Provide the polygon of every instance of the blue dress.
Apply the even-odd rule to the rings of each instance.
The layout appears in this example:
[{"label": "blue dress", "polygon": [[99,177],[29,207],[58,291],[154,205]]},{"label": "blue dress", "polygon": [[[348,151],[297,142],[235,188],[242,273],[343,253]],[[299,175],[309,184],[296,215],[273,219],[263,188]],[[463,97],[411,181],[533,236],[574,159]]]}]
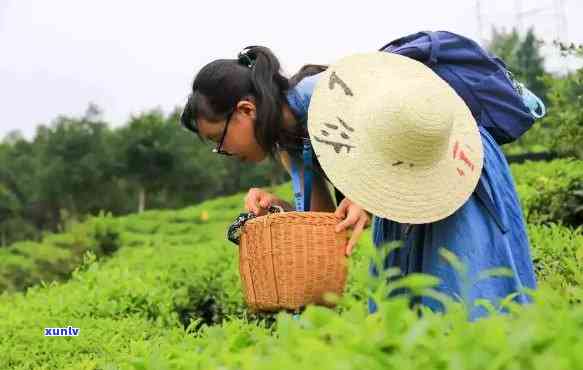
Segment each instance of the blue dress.
[{"label": "blue dress", "polygon": [[[402,276],[412,273],[423,273],[432,275],[440,279],[437,290],[457,299],[462,299],[471,307],[468,319],[472,320],[487,314],[485,308],[473,305],[476,299],[486,299],[496,306],[498,302],[513,293],[518,293],[514,300],[520,303],[529,303],[529,296],[523,293],[523,288],[536,289],[536,281],[524,219],[509,166],[501,149],[486,129],[480,126],[484,155],[484,164],[478,187],[462,207],[449,217],[429,224],[409,225],[374,216],[373,221],[373,243],[377,247],[392,241],[402,241],[402,247],[392,251],[384,259],[384,268],[398,267]],[[289,91],[287,98],[290,108],[303,122],[307,122],[307,113],[311,95],[320,75],[306,77],[294,88]],[[438,252],[443,246],[456,255],[466,268],[466,276],[461,276]],[[493,268],[506,268],[512,273],[511,277],[489,277],[470,284],[482,273]],[[429,297],[415,297],[412,302],[422,304],[436,311],[443,311],[441,303]],[[376,312],[376,303],[369,300],[369,312]],[[379,272],[371,265],[371,273],[375,275]]]}]

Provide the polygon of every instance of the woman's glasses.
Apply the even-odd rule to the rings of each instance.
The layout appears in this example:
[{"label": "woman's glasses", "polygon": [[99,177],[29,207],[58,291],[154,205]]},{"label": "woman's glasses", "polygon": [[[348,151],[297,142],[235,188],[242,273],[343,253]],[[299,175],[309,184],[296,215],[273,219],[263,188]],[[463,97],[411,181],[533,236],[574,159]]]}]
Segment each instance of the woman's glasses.
[{"label": "woman's glasses", "polygon": [[229,123],[234,112],[234,110],[231,110],[227,116],[225,126],[220,140],[217,144],[216,148],[213,149],[213,152],[217,154],[229,156],[232,156],[232,154],[228,152],[223,150],[222,148],[227,132]]},{"label": "woman's glasses", "polygon": [[[224,129],[220,140],[217,144],[215,148],[212,149],[213,153],[219,154],[221,155],[232,156],[232,154],[222,149],[227,132],[229,123],[234,112],[232,109],[228,114],[226,118],[225,128]],[[202,139],[195,124],[193,122],[189,113],[186,110],[181,113],[180,121],[183,127],[188,130],[192,132],[197,134]]]}]

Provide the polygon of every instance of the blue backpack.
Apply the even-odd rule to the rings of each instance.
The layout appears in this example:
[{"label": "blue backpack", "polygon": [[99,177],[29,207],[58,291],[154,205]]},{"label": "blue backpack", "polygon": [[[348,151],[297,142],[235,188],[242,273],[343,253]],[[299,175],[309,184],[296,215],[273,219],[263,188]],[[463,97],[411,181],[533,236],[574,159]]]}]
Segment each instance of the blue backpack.
[{"label": "blue backpack", "polygon": [[393,41],[382,47],[380,51],[390,52],[406,56],[424,63],[451,86],[465,102],[479,125],[484,127],[500,145],[514,141],[527,131],[537,119],[545,115],[545,107],[542,101],[519,82],[514,79],[503,61],[488,53],[472,40],[450,32],[439,31],[437,32],[420,32]]},{"label": "blue backpack", "polygon": [[[379,51],[390,52],[406,56],[424,63],[451,86],[465,102],[478,124],[486,129],[499,145],[513,142],[526,132],[536,120],[546,114],[546,109],[542,101],[522,84],[514,79],[504,62],[495,56],[489,54],[475,42],[462,36],[445,31],[421,32],[400,38],[385,45]],[[305,140],[302,159],[305,173],[303,192],[297,165],[292,163],[292,179],[296,209],[302,211],[309,210],[311,195],[311,185],[313,165],[313,154],[310,142]],[[476,191],[486,200],[484,188],[479,184]],[[492,206],[485,200],[487,209],[495,216]],[[336,190],[336,197],[340,200],[344,196]]]}]

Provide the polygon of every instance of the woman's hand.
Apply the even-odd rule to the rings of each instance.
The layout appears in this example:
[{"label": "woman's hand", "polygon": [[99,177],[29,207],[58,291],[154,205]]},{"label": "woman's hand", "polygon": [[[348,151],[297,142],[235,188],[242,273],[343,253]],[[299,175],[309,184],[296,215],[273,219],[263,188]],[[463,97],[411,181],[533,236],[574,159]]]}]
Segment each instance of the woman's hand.
[{"label": "woman's hand", "polygon": [[347,198],[344,198],[338,207],[335,212],[335,216],[340,219],[344,219],[336,227],[336,233],[349,228],[352,229],[352,235],[346,247],[346,255],[350,256],[354,247],[363,231],[370,223],[371,215],[361,207]]},{"label": "woman's hand", "polygon": [[245,207],[248,212],[253,212],[257,216],[261,216],[266,214],[270,206],[275,205],[282,207],[284,210],[288,211],[293,210],[293,207],[288,203],[282,200],[274,195],[263,190],[259,188],[251,188],[248,192],[245,198]]}]

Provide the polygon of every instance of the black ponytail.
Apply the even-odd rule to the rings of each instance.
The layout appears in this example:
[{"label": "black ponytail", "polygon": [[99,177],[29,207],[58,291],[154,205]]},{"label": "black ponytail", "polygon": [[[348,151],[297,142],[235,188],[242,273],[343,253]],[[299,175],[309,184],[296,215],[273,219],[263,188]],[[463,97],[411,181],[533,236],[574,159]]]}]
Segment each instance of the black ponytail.
[{"label": "black ponytail", "polygon": [[259,144],[272,156],[275,150],[275,144],[278,140],[278,135],[282,129],[283,125],[283,120],[282,107],[285,101],[287,92],[289,88],[289,82],[280,72],[280,63],[273,53],[267,47],[255,46],[245,50],[252,62],[251,71],[251,82],[255,93],[257,112],[255,128],[256,137]]}]

